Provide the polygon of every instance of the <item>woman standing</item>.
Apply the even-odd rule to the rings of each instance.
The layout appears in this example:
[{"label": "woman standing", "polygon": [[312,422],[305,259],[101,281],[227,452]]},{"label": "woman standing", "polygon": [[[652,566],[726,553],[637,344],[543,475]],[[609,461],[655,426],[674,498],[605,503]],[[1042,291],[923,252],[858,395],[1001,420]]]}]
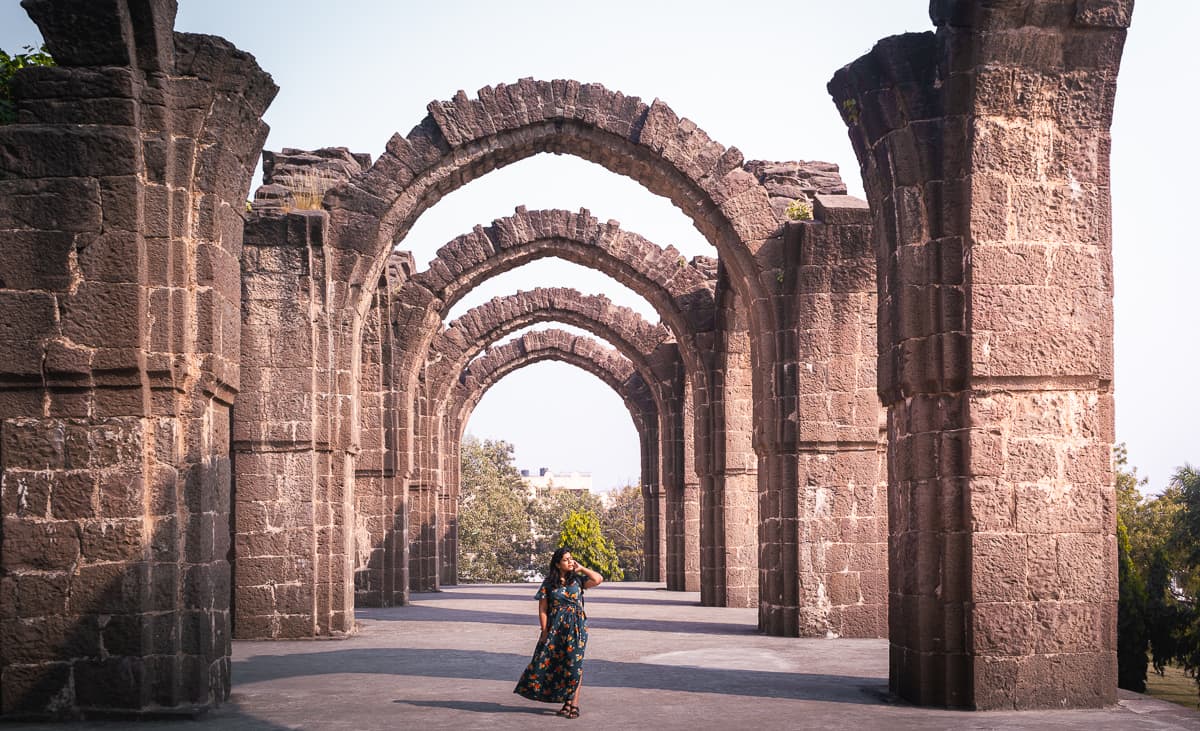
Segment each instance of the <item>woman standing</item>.
[{"label": "woman standing", "polygon": [[599,573],[578,563],[567,547],[557,549],[551,559],[548,574],[535,596],[537,600],[541,633],[531,661],[513,691],[526,698],[543,702],[564,703],[556,715],[572,719],[579,717],[578,695],[582,680],[583,659],[588,636],[583,603],[583,592],[602,583],[603,579]]}]

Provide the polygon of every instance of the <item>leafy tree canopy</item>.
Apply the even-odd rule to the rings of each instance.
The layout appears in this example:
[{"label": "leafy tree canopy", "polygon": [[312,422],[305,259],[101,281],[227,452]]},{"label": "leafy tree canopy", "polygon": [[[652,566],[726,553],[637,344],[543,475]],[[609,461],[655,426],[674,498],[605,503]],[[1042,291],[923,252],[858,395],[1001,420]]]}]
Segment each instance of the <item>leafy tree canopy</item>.
[{"label": "leafy tree canopy", "polygon": [[532,507],[532,515],[537,536],[537,552],[541,555],[548,556],[556,548],[561,545],[560,541],[561,529],[568,515],[574,511],[589,512],[598,516],[604,511],[600,499],[589,491],[567,490],[551,490],[536,497]]},{"label": "leafy tree canopy", "polygon": [[530,568],[533,537],[529,516],[529,503],[524,485],[512,462],[513,446],[503,441],[482,441],[469,436],[462,442],[458,526],[459,556],[458,568],[460,580],[466,582],[513,582],[523,580],[525,572]]},{"label": "leafy tree canopy", "polygon": [[608,507],[601,516],[601,523],[604,535],[611,539],[627,581],[640,581],[644,575],[644,504],[640,486],[628,485],[611,492]]},{"label": "leafy tree canopy", "polygon": [[1186,464],[1176,470],[1167,488],[1158,496],[1144,497],[1138,488],[1145,484],[1127,465],[1125,449],[1120,445],[1116,450],[1119,572],[1120,588],[1118,610],[1118,661],[1122,686],[1137,690],[1137,655],[1144,657],[1148,644],[1154,669],[1161,674],[1169,663],[1180,666],[1200,683],[1200,472]]},{"label": "leafy tree canopy", "polygon": [[11,83],[14,75],[23,68],[34,66],[52,66],[56,65],[44,45],[37,49],[31,46],[23,46],[23,53],[11,54],[0,48],[0,125],[16,122],[16,111],[12,94]]},{"label": "leafy tree canopy", "polygon": [[616,551],[611,541],[604,537],[598,517],[593,511],[571,511],[562,524],[558,545],[570,548],[576,560],[600,573],[605,579],[619,581],[623,579],[623,572],[618,563]]}]

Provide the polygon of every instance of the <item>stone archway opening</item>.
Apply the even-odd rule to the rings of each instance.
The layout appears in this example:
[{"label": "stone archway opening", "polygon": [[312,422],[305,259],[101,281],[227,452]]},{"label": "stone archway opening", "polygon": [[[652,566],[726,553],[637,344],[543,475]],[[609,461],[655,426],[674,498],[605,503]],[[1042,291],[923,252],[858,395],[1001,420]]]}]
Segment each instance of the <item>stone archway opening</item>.
[{"label": "stone archway opening", "polygon": [[[0,549],[5,641],[0,644],[0,714],[205,708],[229,696],[229,629],[261,637],[344,636],[353,629],[355,546],[351,526],[361,485],[378,480],[379,514],[408,530],[411,483],[435,477],[442,433],[415,367],[385,388],[382,379],[408,332],[430,340],[441,325],[429,289],[400,297],[418,274],[390,249],[437,199],[495,168],[540,153],[576,154],[629,177],[679,206],[717,249],[734,329],[695,341],[696,371],[724,369],[749,382],[750,447],[755,456],[760,623],[768,634],[871,634],[891,610],[892,689],[916,703],[984,709],[1107,705],[1114,700],[1115,585],[1110,448],[1113,440],[1108,130],[1130,2],[937,3],[932,15],[939,32],[889,38],[830,84],[865,172],[870,210],[830,185],[780,186],[780,166],[750,164],[657,101],[647,104],[596,85],[526,80],[435,103],[411,134],[394,137],[377,163],[333,154],[346,173],[314,210],[242,212],[251,167],[267,131],[260,118],[275,88],[253,61],[220,39],[174,33],[172,2],[27,2],[60,66],[27,74],[18,88],[19,123],[0,130],[0,221],[13,268],[3,276],[0,441],[4,510]],[[717,421],[745,415],[703,378],[691,384],[699,455],[731,445]],[[403,602],[411,580],[406,541],[382,547],[381,602]],[[882,492],[887,492],[887,604],[871,589],[882,582]],[[788,222],[782,212],[797,195],[811,201],[811,222]],[[232,501],[236,559],[232,579],[222,543]],[[881,490],[880,397],[886,405],[887,490]],[[719,473],[696,461],[701,496]]]}]

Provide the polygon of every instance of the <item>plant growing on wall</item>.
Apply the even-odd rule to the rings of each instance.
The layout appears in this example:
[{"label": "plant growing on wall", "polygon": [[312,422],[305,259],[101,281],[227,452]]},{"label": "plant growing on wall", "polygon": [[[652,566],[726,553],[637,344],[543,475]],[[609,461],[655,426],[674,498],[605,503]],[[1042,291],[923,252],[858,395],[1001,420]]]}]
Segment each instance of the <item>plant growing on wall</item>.
[{"label": "plant growing on wall", "polygon": [[807,201],[803,199],[796,199],[789,204],[785,211],[786,216],[792,221],[807,221],[813,219],[813,213],[811,204]]},{"label": "plant growing on wall", "polygon": [[336,183],[332,179],[322,176],[311,170],[303,170],[291,176],[289,182],[296,210],[320,210],[324,194]]},{"label": "plant growing on wall", "polygon": [[10,54],[0,48],[0,124],[9,124],[16,121],[16,110],[12,94],[11,82],[15,74],[23,68],[35,66],[52,66],[56,65],[53,59],[43,46],[37,49],[31,46],[23,46],[24,53]]}]

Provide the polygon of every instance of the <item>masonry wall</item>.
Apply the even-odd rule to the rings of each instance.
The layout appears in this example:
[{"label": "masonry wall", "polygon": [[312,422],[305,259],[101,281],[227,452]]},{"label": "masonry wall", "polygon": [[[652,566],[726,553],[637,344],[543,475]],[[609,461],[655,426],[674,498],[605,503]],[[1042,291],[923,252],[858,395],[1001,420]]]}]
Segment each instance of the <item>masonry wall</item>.
[{"label": "masonry wall", "polygon": [[886,442],[880,430],[885,417],[876,392],[875,266],[869,211],[864,201],[847,196],[816,195],[814,222],[793,225],[791,233],[799,239],[789,249],[795,257],[796,384],[798,419],[796,438],[798,522],[799,635],[832,637],[884,637],[887,632],[887,524]]},{"label": "masonry wall", "polygon": [[345,540],[355,521],[340,466],[347,457],[337,438],[338,401],[332,393],[337,380],[329,361],[330,323],[309,316],[325,296],[326,271],[322,244],[328,217],[321,211],[294,211],[286,213],[259,212],[247,224],[243,257],[242,359],[245,387],[235,411],[233,440],[236,457],[234,568],[235,637],[242,638],[300,638],[349,632],[353,625],[353,555],[345,550]]},{"label": "masonry wall", "polygon": [[238,272],[244,200],[266,129],[259,119],[276,88],[250,57],[217,38],[173,33],[173,3],[26,2],[59,66],[23,71],[14,80],[19,123],[0,128],[0,505],[0,717],[89,715],[150,709],[185,714],[220,703],[229,693],[229,413],[239,386]]},{"label": "masonry wall", "polygon": [[874,213],[879,276],[879,394],[888,408],[892,690],[914,702],[985,709],[1107,705],[1115,701],[1116,578],[1112,471],[1112,292],[1108,134],[1121,51],[1133,6],[1131,1],[1017,4],[1011,6],[939,1],[930,7],[938,32],[892,37],[837,74],[829,87],[849,127]]},{"label": "masonry wall", "polygon": [[355,551],[355,607],[379,607],[403,604],[407,596],[407,564],[402,578],[397,575],[396,543],[404,534],[404,504],[397,505],[400,479],[396,469],[398,460],[396,417],[393,404],[394,342],[390,329],[393,279],[404,274],[389,266],[389,275],[381,282],[364,328],[359,412],[360,424],[358,453],[355,460],[355,522],[353,527]]}]

